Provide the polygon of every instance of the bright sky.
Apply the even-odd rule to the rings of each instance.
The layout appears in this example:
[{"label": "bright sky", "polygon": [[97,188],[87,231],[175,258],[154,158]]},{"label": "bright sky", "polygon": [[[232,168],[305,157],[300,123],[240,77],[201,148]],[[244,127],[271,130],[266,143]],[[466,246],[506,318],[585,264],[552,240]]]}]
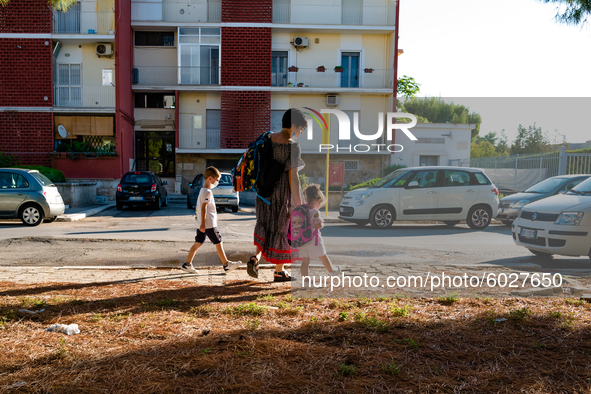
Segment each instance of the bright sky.
[{"label": "bright sky", "polygon": [[400,21],[400,47],[405,53],[399,57],[399,75],[413,76],[421,86],[421,96],[437,96],[468,106],[470,110],[480,113],[483,119],[480,135],[504,129],[510,142],[515,138],[520,123],[526,127],[535,122],[552,137],[556,129],[566,136],[568,142],[584,142],[591,139],[591,127],[588,115],[591,111],[591,74],[587,71],[591,64],[591,28],[564,25],[555,22],[556,6],[533,0],[401,0]]}]

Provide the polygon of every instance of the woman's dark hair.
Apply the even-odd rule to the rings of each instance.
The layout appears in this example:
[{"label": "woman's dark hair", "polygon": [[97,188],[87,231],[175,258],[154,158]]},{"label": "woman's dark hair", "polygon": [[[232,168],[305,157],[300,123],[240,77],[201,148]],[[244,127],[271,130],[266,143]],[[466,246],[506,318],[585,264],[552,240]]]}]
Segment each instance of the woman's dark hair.
[{"label": "woman's dark hair", "polygon": [[290,129],[292,125],[296,124],[296,127],[306,127],[307,123],[306,119],[303,114],[299,109],[291,108],[284,113],[282,120],[282,128]]}]

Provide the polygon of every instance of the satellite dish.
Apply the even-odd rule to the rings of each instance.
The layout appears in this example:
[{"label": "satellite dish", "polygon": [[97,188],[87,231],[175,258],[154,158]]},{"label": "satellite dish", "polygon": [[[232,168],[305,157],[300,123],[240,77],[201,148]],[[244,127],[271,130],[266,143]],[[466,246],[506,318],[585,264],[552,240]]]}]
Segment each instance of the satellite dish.
[{"label": "satellite dish", "polygon": [[67,134],[66,128],[62,125],[60,124],[58,127],[58,131],[59,135],[63,138],[66,138]]}]

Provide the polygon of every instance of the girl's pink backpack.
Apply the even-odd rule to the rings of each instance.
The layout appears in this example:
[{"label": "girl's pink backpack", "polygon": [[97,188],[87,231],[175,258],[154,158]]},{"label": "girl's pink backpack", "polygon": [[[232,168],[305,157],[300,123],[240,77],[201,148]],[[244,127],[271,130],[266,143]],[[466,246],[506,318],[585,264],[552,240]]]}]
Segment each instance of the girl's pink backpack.
[{"label": "girl's pink backpack", "polygon": [[319,232],[314,225],[312,225],[310,218],[310,212],[311,208],[308,204],[304,204],[297,207],[292,211],[291,216],[289,237],[290,245],[296,249],[315,238],[317,239],[315,245],[318,245],[318,236]]}]

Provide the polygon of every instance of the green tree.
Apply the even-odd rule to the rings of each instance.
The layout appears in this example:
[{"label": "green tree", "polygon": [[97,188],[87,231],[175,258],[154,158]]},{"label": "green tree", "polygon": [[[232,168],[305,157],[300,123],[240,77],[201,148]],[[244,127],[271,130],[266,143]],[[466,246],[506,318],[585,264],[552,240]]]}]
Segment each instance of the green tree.
[{"label": "green tree", "polygon": [[495,146],[490,142],[486,140],[481,138],[481,139],[475,141],[471,143],[471,158],[485,157],[498,156],[498,154],[495,149]]},{"label": "green tree", "polygon": [[562,23],[576,25],[582,25],[586,24],[588,18],[591,13],[591,0],[539,0],[545,3],[552,3],[557,4],[557,9],[556,20]]},{"label": "green tree", "polygon": [[[48,0],[48,4],[53,8],[57,10],[66,11],[70,8],[77,3],[78,0]],[[6,6],[10,3],[10,0],[0,0],[0,5],[5,7]]]},{"label": "green tree", "polygon": [[511,154],[541,153],[550,151],[552,148],[548,139],[542,131],[541,127],[536,127],[535,122],[534,125],[530,125],[527,129],[520,124],[518,128],[518,134],[510,149]]},{"label": "green tree", "polygon": [[405,75],[397,80],[397,94],[403,97],[408,97],[406,98],[415,97],[420,91],[420,84],[417,83],[414,78]]},{"label": "green tree", "polygon": [[411,114],[428,120],[428,123],[449,123],[476,124],[476,128],[471,132],[473,141],[478,134],[482,120],[480,115],[471,111],[467,107],[453,103],[447,103],[440,97],[415,98],[406,99],[401,107]]}]

